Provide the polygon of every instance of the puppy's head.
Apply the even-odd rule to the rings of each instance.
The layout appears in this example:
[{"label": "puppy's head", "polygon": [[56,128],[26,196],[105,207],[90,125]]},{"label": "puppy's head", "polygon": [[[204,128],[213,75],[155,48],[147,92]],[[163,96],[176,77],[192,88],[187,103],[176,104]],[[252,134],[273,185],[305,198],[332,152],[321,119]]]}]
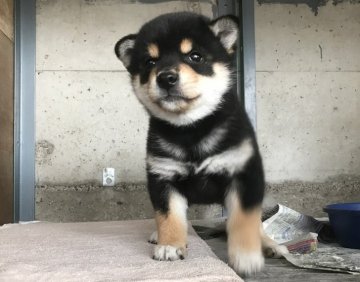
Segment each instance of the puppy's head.
[{"label": "puppy's head", "polygon": [[177,125],[187,125],[210,114],[220,106],[224,95],[231,86],[232,71],[230,67],[234,50],[238,36],[238,28],[237,19],[231,16],[222,17],[212,21],[202,16],[190,13],[176,13],[160,16],[145,24],[140,30],[138,34],[131,34],[118,41],[115,47],[115,53],[130,73],[135,94],[151,115]]}]

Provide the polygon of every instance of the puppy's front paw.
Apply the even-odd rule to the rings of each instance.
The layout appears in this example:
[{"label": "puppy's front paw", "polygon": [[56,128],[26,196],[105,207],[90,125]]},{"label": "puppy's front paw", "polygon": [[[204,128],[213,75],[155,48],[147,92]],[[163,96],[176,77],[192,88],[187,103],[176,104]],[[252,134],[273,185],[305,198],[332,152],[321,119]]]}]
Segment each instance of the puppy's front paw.
[{"label": "puppy's front paw", "polygon": [[270,246],[265,247],[263,251],[265,256],[265,257],[270,258],[280,258],[284,256],[284,255],[289,253],[289,252],[286,246],[282,245],[279,245],[275,244]]},{"label": "puppy's front paw", "polygon": [[233,268],[235,271],[241,274],[248,275],[258,272],[263,268],[264,264],[264,258],[261,252],[259,251],[255,251],[251,252],[247,251],[239,251],[229,254],[229,263]]},{"label": "puppy's front paw", "polygon": [[169,245],[156,245],[154,248],[154,252],[153,259],[163,261],[173,261],[181,259],[181,260],[185,258],[186,253],[186,249],[185,248],[177,247]]},{"label": "puppy's front paw", "polygon": [[153,244],[157,244],[158,240],[158,232],[156,231],[154,231],[151,235],[148,241],[149,243]]}]

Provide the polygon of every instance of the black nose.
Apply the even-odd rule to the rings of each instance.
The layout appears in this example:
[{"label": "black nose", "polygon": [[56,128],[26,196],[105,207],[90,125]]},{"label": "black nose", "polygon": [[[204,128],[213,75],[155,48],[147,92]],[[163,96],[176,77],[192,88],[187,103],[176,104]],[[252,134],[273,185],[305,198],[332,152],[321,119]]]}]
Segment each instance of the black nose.
[{"label": "black nose", "polygon": [[166,71],[159,73],[157,77],[157,82],[159,86],[159,87],[167,90],[176,85],[177,81],[178,81],[178,74],[172,71]]}]

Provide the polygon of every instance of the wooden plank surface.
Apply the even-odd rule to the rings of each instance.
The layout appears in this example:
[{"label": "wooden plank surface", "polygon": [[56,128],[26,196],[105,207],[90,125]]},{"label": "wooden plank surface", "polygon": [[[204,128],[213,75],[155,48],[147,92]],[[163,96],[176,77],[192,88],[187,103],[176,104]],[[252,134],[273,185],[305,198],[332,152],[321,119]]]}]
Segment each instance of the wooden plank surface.
[{"label": "wooden plank surface", "polygon": [[14,41],[14,28],[13,19],[14,21],[13,13],[13,9],[14,3],[13,5],[14,0],[0,0],[0,30],[12,41]]},{"label": "wooden plank surface", "polygon": [[13,43],[5,34],[0,31],[0,110],[0,187],[0,224],[8,223],[13,221],[13,159],[14,155],[13,144],[13,133],[14,135],[13,127],[14,121],[13,117],[14,115],[13,108],[14,92],[13,88],[14,84],[13,79]]}]

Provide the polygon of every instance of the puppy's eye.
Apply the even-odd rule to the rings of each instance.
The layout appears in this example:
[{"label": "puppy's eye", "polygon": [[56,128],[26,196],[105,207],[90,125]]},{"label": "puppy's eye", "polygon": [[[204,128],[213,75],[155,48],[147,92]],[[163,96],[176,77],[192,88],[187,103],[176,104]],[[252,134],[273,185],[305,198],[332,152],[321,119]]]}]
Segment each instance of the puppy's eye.
[{"label": "puppy's eye", "polygon": [[197,63],[201,63],[203,60],[203,58],[201,54],[197,52],[191,52],[189,55],[189,59],[193,62]]},{"label": "puppy's eye", "polygon": [[145,63],[147,67],[151,67],[155,65],[156,64],[156,60],[152,59],[148,59],[148,61],[147,59]]}]

